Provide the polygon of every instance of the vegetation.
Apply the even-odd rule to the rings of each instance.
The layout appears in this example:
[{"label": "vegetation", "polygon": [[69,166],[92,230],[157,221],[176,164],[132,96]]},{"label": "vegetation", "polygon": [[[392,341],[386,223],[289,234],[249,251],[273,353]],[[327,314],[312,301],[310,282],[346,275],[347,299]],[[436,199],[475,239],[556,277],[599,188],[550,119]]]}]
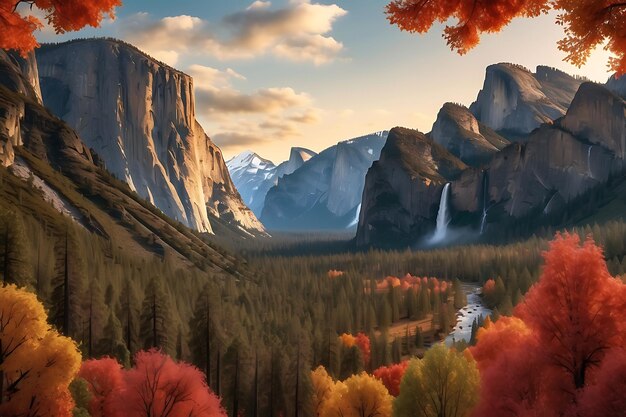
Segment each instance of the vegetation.
[{"label": "vegetation", "polygon": [[626,45],[623,40],[623,22],[626,15],[626,4],[618,1],[572,0],[526,0],[520,1],[502,0],[482,2],[471,0],[458,1],[442,0],[392,0],[386,8],[389,21],[403,30],[425,34],[436,22],[444,22],[453,17],[458,23],[444,28],[444,36],[449,46],[460,54],[465,54],[471,49],[477,46],[483,33],[499,32],[515,18],[539,16],[553,10],[559,13],[556,23],[564,27],[565,37],[558,42],[559,49],[566,53],[566,60],[577,66],[583,65],[596,47],[602,45],[615,56],[608,61],[612,69],[620,74],[626,72]]}]

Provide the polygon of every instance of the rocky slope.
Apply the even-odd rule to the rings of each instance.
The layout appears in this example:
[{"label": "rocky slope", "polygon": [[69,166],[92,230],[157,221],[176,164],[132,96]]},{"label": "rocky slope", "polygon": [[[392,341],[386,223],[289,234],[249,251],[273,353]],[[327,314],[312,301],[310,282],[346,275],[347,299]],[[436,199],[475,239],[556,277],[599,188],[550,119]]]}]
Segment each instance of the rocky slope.
[{"label": "rocky slope", "polygon": [[96,152],[111,173],[125,182],[142,197],[147,199],[169,216],[198,231],[212,232],[211,216],[252,232],[263,233],[263,227],[253,214],[244,204],[231,180],[220,150],[208,137],[196,120],[193,81],[190,77],[149,57],[130,45],[115,40],[96,39],[75,41],[54,45],[44,45],[36,52],[44,104],[73,128],[90,148]]},{"label": "rocky slope", "polygon": [[266,227],[277,230],[316,230],[343,229],[355,226],[358,217],[366,173],[373,161],[377,160],[387,137],[386,131],[342,142],[316,155],[294,172],[279,179],[277,185],[268,191],[261,219]]},{"label": "rocky slope", "polygon": [[[599,84],[586,83],[581,85],[565,116],[536,130],[522,143],[513,143],[494,155],[489,163],[481,169],[467,168],[451,181],[449,209],[452,214],[452,226],[471,228],[476,235],[482,229],[496,228],[500,224],[533,215],[536,222],[541,222],[536,216],[557,214],[572,200],[599,185],[606,184],[611,177],[623,175],[626,156],[626,102]],[[384,158],[369,171],[363,202],[363,208],[356,241],[359,245],[402,244],[413,244],[429,230],[433,229],[441,194],[441,184],[450,178],[441,174],[441,169],[427,175],[415,175],[415,170],[397,162],[401,158],[410,158],[411,151],[396,152],[395,163],[384,163]],[[418,178],[419,186],[399,186],[397,178]],[[379,196],[386,187],[391,189],[381,204]],[[393,234],[383,234],[384,230],[391,230]],[[391,168],[394,164],[403,168]]]},{"label": "rocky slope", "polygon": [[317,154],[313,151],[303,148],[295,147],[290,150],[290,158],[277,166],[273,162],[263,158],[251,151],[246,151],[234,157],[226,163],[233,181],[241,196],[246,205],[253,211],[256,216],[260,217],[263,209],[266,195],[270,188],[276,185],[279,179],[284,176],[292,173],[312,157]]},{"label": "rocky slope", "polygon": [[39,244],[45,247],[54,247],[58,238],[67,232],[67,222],[75,222],[94,239],[106,242],[115,251],[139,261],[155,262],[167,257],[173,268],[210,272],[216,276],[225,275],[241,277],[248,274],[236,259],[217,247],[200,239],[189,229],[171,220],[135,194],[122,182],[113,178],[107,171],[97,165],[93,154],[73,129],[40,104],[36,92],[36,84],[30,85],[29,69],[15,59],[0,52],[0,147],[6,149],[7,143],[14,142],[12,161],[5,159],[8,169],[1,165],[0,209],[11,211],[42,225],[46,231]]},{"label": "rocky slope", "polygon": [[514,139],[528,134],[544,123],[550,123],[564,115],[579,86],[584,80],[572,77],[558,70],[540,65],[534,73],[523,67],[514,64],[500,63],[488,67],[483,87],[474,103],[470,106],[470,110],[480,122],[507,137]]},{"label": "rocky slope", "polygon": [[466,106],[446,102],[440,111],[429,135],[437,143],[467,164],[473,166],[478,166],[489,161],[492,156],[510,143],[491,129],[478,121]]},{"label": "rocky slope", "polygon": [[464,163],[420,131],[397,127],[390,131],[386,144],[382,150],[380,159],[374,163],[367,173],[356,239],[358,245],[367,245],[373,242],[384,244],[391,241],[403,246],[409,237],[426,233],[434,223],[437,215],[439,198],[445,184],[458,177],[467,167]]}]

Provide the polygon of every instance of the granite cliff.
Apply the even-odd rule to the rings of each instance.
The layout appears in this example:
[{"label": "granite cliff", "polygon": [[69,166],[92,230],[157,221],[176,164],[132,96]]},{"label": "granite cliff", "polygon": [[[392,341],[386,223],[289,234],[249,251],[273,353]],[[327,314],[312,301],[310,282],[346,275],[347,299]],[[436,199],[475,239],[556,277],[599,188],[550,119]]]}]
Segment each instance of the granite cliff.
[{"label": "granite cliff", "polygon": [[220,150],[205,133],[195,117],[195,104],[192,78],[151,58],[130,45],[118,41],[105,39],[91,39],[44,46],[37,50],[37,59],[43,102],[55,114],[71,126],[88,146],[93,149],[109,171],[169,216],[198,231],[212,232],[211,217],[230,223],[234,226],[255,233],[263,233],[263,227],[250,210],[244,204],[231,180]]}]

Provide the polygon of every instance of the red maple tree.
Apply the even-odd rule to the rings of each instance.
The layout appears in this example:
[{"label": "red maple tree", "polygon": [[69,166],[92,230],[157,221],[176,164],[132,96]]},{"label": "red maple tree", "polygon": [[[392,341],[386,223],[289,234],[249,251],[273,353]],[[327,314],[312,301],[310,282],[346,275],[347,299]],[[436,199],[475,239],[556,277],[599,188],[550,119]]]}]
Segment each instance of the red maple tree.
[{"label": "red maple tree", "polygon": [[473,415],[488,417],[585,415],[581,408],[601,407],[601,387],[620,379],[622,387],[626,378],[626,367],[610,365],[624,358],[622,349],[626,346],[626,319],[622,313],[626,304],[626,285],[609,274],[601,249],[590,240],[581,243],[578,235],[558,235],[544,255],[545,265],[541,278],[526,295],[524,302],[517,306],[513,318],[503,318],[478,332],[478,344],[470,350],[478,365],[482,378],[481,400]]}]

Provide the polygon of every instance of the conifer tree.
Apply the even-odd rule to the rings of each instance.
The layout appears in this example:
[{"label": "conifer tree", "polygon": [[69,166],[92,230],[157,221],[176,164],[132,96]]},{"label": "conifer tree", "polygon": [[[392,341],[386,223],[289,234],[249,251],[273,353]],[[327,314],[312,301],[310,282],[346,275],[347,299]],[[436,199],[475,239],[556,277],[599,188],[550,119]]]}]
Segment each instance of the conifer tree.
[{"label": "conifer tree", "polygon": [[140,338],[144,349],[158,348],[169,354],[173,354],[174,347],[174,339],[171,333],[171,311],[169,297],[164,290],[161,278],[153,278],[148,285],[146,289],[146,294],[142,306],[140,321]]}]

